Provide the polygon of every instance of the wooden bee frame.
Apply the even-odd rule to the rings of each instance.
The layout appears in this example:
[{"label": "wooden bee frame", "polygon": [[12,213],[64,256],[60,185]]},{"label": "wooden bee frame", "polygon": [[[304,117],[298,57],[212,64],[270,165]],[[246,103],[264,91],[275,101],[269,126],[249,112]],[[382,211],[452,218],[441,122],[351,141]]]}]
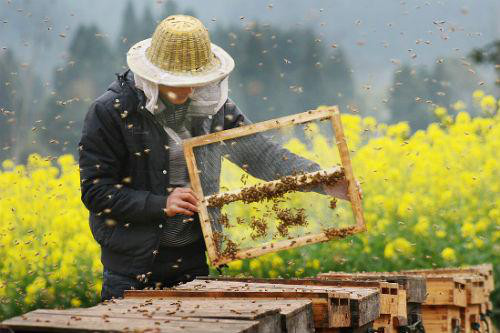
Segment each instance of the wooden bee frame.
[{"label": "wooden bee frame", "polygon": [[[213,265],[218,266],[235,260],[255,257],[272,252],[299,247],[304,245],[327,241],[334,238],[355,234],[366,230],[363,216],[361,200],[355,181],[348,149],[341,122],[340,111],[336,105],[327,109],[313,110],[302,113],[238,127],[188,139],[183,142],[183,147],[192,188],[199,198],[203,198],[198,205],[201,226],[205,241],[209,260]],[[217,251],[216,241],[208,212],[208,197],[204,196],[193,149],[194,147],[206,145],[253,134],[273,129],[277,129],[292,125],[305,123],[316,120],[327,120],[331,120],[344,175],[348,182],[348,192],[356,224],[352,226],[343,228],[334,228],[326,232],[278,241],[270,241],[255,247],[239,250],[230,256],[224,256]],[[277,181],[262,183],[261,185],[270,184]]]}]

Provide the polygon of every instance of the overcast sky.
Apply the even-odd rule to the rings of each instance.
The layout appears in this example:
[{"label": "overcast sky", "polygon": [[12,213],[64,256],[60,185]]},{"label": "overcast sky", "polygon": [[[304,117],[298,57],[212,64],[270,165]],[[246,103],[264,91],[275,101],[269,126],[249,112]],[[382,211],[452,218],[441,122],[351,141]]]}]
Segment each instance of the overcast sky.
[{"label": "overcast sky", "polygon": [[[210,30],[217,24],[227,25],[231,23],[245,25],[254,19],[280,28],[301,25],[314,27],[322,43],[329,47],[335,43],[345,50],[358,86],[368,84],[374,85],[374,89],[384,89],[390,81],[394,68],[401,62],[432,65],[438,57],[465,57],[473,47],[481,46],[500,37],[500,0],[401,1],[385,0],[329,0],[288,1],[236,0],[185,0],[176,2],[181,9],[191,8]],[[96,23],[107,37],[115,42],[126,0],[0,0],[0,53],[5,48],[13,49],[25,63],[34,65],[49,80],[54,66],[58,63],[79,23]],[[145,5],[149,5],[158,16],[166,1],[134,1],[140,15]],[[493,74],[491,69],[480,70],[488,83],[493,82]],[[33,42],[40,39],[40,34],[52,34],[50,38],[41,45]]]}]

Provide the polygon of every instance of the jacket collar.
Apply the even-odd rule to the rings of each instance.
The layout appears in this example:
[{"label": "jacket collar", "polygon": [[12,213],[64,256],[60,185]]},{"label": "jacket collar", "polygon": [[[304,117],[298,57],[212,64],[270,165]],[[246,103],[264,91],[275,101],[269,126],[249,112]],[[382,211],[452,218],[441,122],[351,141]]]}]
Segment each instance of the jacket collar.
[{"label": "jacket collar", "polygon": [[122,95],[131,95],[132,98],[136,99],[137,106],[141,107],[142,105],[143,109],[146,102],[146,97],[143,91],[135,87],[134,77],[133,73],[129,68],[125,72],[121,73],[115,73],[117,78],[109,85],[107,89]]},{"label": "jacket collar", "polygon": [[[119,94],[124,94],[128,89],[137,100],[137,111],[143,114],[147,117],[154,117],[145,107],[146,101],[146,97],[143,91],[135,87],[135,84],[133,72],[129,69],[121,74],[117,73],[115,74],[117,79],[110,84],[107,89],[115,92]],[[210,130],[212,121],[212,117],[203,118],[201,117],[193,117],[192,122],[192,132],[193,136],[196,136],[210,133]]]}]

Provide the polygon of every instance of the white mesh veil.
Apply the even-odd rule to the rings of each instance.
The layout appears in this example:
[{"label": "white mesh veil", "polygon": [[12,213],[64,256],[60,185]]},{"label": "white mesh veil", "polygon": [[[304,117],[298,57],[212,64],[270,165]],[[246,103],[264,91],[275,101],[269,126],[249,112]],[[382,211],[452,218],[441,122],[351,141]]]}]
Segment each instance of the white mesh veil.
[{"label": "white mesh veil", "polygon": [[[193,88],[193,92],[189,95],[191,102],[188,108],[187,115],[192,117],[201,116],[207,117],[215,114],[224,104],[228,97],[228,76],[227,76],[221,80],[199,87]],[[155,105],[157,106],[159,89],[157,84],[146,79],[134,73],[134,78],[136,87],[144,91],[147,99],[146,108],[152,113],[156,112]]]}]

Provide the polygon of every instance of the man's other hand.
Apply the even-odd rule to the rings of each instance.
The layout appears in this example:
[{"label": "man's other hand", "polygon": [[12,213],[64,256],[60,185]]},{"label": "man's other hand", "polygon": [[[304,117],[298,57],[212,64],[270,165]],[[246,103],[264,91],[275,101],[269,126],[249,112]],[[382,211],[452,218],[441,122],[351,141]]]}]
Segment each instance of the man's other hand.
[{"label": "man's other hand", "polygon": [[198,211],[197,205],[198,203],[198,199],[196,195],[191,188],[185,188],[177,187],[169,194],[167,198],[166,207],[164,210],[167,216],[171,217],[177,214],[181,214],[191,216]]},{"label": "man's other hand", "polygon": [[[323,188],[326,193],[331,196],[336,197],[340,199],[349,200],[348,185],[347,179],[343,178],[337,182],[333,185],[331,186],[327,185],[323,185]],[[360,184],[357,179],[356,181],[356,185],[360,199],[362,199],[363,198],[362,191]]]}]

